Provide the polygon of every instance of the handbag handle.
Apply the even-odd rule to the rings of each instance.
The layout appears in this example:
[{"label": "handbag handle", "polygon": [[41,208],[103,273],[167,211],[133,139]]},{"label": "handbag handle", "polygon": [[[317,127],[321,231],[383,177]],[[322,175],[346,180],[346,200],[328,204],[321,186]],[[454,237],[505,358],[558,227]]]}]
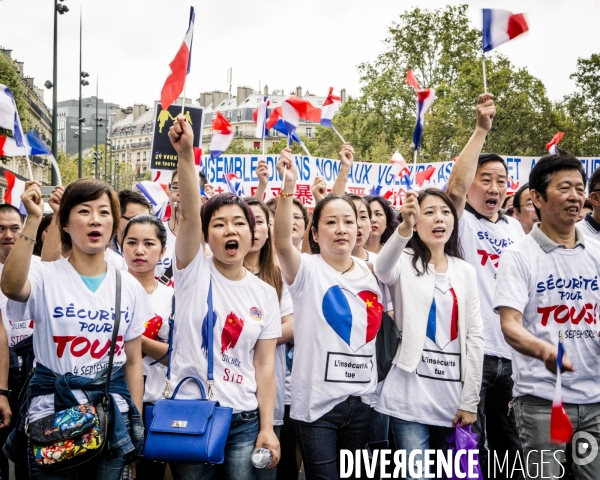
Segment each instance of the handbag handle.
[{"label": "handbag handle", "polygon": [[193,380],[197,383],[200,388],[202,399],[205,400],[206,398],[205,390],[203,385],[201,381],[197,378],[192,376],[188,376],[188,377],[183,378],[178,384],[173,393],[171,397],[171,399],[175,399],[179,389],[184,382],[188,380]]},{"label": "handbag handle", "polygon": [[121,314],[121,274],[119,270],[115,268],[116,278],[116,289],[115,312],[115,318],[109,354],[107,377],[106,381],[104,402],[106,402],[109,397],[109,393],[114,356],[120,324]]},{"label": "handbag handle", "polygon": [[[209,285],[208,299],[207,324],[207,384],[208,394],[206,395],[200,381],[194,377],[185,377],[177,386],[173,394],[174,397],[182,382],[189,378],[194,378],[201,386],[203,399],[212,400],[213,394],[213,387],[214,383],[213,374],[213,331],[215,323],[212,294],[212,278]],[[172,296],[172,307],[169,319],[169,326],[168,349],[166,354],[158,360],[150,364],[153,365],[161,361],[166,357],[168,358],[165,388],[163,393],[166,398],[171,398],[170,387],[171,360],[172,352],[174,325],[175,303],[175,295]]]}]

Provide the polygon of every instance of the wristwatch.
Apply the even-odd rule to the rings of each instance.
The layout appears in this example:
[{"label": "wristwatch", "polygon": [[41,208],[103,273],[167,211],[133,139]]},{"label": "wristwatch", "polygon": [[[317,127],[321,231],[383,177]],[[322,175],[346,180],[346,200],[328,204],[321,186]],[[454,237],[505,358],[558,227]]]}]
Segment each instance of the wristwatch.
[{"label": "wristwatch", "polygon": [[9,390],[0,389],[0,395],[5,396],[9,399],[13,391]]}]

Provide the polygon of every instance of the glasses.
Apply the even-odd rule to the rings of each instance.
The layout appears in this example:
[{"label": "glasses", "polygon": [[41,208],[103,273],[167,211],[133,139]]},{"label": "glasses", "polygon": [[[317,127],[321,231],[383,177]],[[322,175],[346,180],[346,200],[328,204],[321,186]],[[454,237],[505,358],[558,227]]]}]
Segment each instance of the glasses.
[{"label": "glasses", "polygon": [[519,210],[520,211],[522,209],[529,211],[535,211],[535,208],[532,202],[530,200],[523,205],[522,206],[516,205],[515,204],[514,208]]},{"label": "glasses", "polygon": [[170,192],[171,191],[175,192],[179,191],[179,188],[178,183],[173,183],[169,185]]}]

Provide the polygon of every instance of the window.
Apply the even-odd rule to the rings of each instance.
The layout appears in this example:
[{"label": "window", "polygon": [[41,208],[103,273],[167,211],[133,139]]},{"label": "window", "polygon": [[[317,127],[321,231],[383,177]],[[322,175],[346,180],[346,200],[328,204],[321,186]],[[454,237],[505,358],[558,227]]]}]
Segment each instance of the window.
[{"label": "window", "polygon": [[121,156],[121,162],[125,162],[125,155],[124,152]]},{"label": "window", "polygon": [[306,129],[306,136],[308,137],[312,137],[312,128],[308,127]]},{"label": "window", "polygon": [[145,150],[143,153],[143,161],[146,162],[147,160],[147,153]]},{"label": "window", "polygon": [[141,158],[141,155],[139,151],[137,154],[137,162],[140,162]]},{"label": "window", "polygon": [[235,126],[235,136],[238,136],[239,134],[239,127],[237,126]]},{"label": "window", "polygon": [[260,149],[260,141],[255,141],[253,145],[256,150]]}]

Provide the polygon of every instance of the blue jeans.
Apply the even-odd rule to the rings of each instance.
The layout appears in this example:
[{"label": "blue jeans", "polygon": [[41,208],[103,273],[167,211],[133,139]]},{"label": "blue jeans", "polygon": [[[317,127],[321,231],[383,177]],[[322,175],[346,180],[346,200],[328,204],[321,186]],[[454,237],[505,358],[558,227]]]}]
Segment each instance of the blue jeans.
[{"label": "blue jeans", "polygon": [[361,401],[360,397],[350,396],[316,421],[309,423],[296,420],[296,429],[298,442],[301,450],[307,480],[327,480],[339,478],[339,451],[345,449],[353,451],[365,449],[370,415],[370,407]]},{"label": "blue jeans", "polygon": [[[76,472],[66,473],[54,472],[38,465],[34,460],[31,449],[29,449],[29,467],[31,479],[58,480],[121,480],[123,470],[126,465],[126,457],[113,457],[106,448],[101,456],[91,463],[86,465]],[[129,413],[121,413],[126,428],[129,429],[130,425]]]},{"label": "blue jeans", "polygon": [[[508,359],[488,355],[484,355],[483,371],[477,422],[473,426],[472,432],[478,434],[478,441],[479,457],[484,477],[486,477],[488,469],[488,450],[499,458],[503,458],[508,454],[508,464],[513,465],[518,454],[522,460],[522,448],[517,429],[513,412],[509,412],[509,404],[513,398],[512,362]],[[519,471],[512,477],[516,480],[522,478]],[[510,478],[492,476],[489,478]],[[485,445],[487,439],[487,451]]]},{"label": "blue jeans", "polygon": [[233,415],[225,448],[225,459],[223,465],[197,464],[169,464],[175,480],[211,480],[215,479],[232,480],[256,480],[257,470],[251,463],[251,457],[259,431],[259,410],[254,411],[242,412]]},{"label": "blue jeans", "polygon": [[[389,417],[395,445],[398,450],[406,450],[407,459],[412,450],[421,450],[432,449],[446,451],[448,450],[447,437],[455,430],[451,427],[432,426],[408,421],[393,417]],[[418,461],[424,466],[423,454],[415,455],[415,462]],[[427,478],[424,471],[423,477],[406,477],[409,478]],[[431,473],[435,473],[435,469]]]}]

